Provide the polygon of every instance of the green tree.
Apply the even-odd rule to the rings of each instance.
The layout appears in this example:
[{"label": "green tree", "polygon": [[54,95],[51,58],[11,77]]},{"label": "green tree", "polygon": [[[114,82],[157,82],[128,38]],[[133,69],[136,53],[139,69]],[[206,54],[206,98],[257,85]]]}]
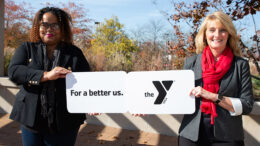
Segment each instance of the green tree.
[{"label": "green tree", "polygon": [[110,59],[109,58],[114,60],[109,64],[112,67],[108,69],[111,70],[115,70],[119,68],[114,65],[120,63],[123,68],[120,68],[129,71],[131,67],[132,63],[131,58],[132,53],[138,51],[138,48],[135,42],[135,41],[130,40],[123,30],[123,25],[119,22],[117,17],[115,16],[112,18],[107,20],[103,23],[98,24],[96,31],[93,35],[93,39],[91,42],[91,47],[92,51],[95,55],[100,54],[103,52],[108,61]]}]

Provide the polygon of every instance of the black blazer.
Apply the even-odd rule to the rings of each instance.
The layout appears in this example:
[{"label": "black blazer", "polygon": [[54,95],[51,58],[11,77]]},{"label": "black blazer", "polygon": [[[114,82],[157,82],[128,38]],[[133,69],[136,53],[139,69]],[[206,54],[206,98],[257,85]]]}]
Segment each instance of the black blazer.
[{"label": "black blazer", "polygon": [[[35,123],[37,107],[38,102],[42,87],[42,83],[40,83],[40,80],[43,75],[43,43],[36,43],[26,42],[21,45],[16,51],[10,63],[8,70],[8,75],[11,81],[12,81],[18,85],[22,85],[20,91],[17,93],[16,98],[10,117],[12,119],[19,122],[24,125],[32,127]],[[65,79],[57,79],[55,82],[56,87],[55,91],[56,99],[56,103],[57,127],[58,131],[66,131],[74,128],[78,126],[83,123],[86,118],[85,114],[72,114],[68,113],[66,105],[66,90]],[[74,72],[90,71],[90,67],[81,50],[75,46],[66,44],[61,48],[59,64],[57,65],[65,68],[70,69]]]},{"label": "black blazer", "polygon": [[[240,57],[234,56],[232,64],[229,70],[223,77],[220,84],[219,93],[225,96],[232,97],[240,99],[242,104],[243,110],[242,114],[248,114],[251,112],[254,103],[252,87],[250,71],[248,62]],[[214,135],[218,140],[229,141],[239,140],[243,140],[244,138],[242,123],[242,115],[236,116],[231,116],[229,112],[225,109],[217,105],[216,106],[216,111],[218,115],[214,120]],[[180,136],[184,137],[193,141],[197,141],[199,134],[199,129],[201,117],[201,109],[200,111],[201,98],[196,98],[196,110],[194,114],[184,116],[182,123],[180,127],[179,132]],[[195,75],[195,86],[203,86],[201,63],[201,59],[202,55],[200,54],[186,59],[183,69],[190,69],[194,71]]]}]

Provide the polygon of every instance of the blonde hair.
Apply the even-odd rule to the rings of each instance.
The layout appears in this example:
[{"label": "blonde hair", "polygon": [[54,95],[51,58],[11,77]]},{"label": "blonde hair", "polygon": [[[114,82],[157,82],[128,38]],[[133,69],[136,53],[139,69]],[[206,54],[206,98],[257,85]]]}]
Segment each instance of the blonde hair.
[{"label": "blonde hair", "polygon": [[222,24],[229,34],[229,36],[227,44],[231,49],[235,56],[241,56],[241,54],[240,50],[238,46],[238,38],[236,30],[233,23],[232,22],[231,18],[226,14],[220,11],[217,11],[212,14],[208,15],[202,23],[198,33],[195,38],[196,52],[197,54],[202,53],[204,49],[207,45],[206,37],[205,32],[207,29],[207,25],[209,22],[210,21],[215,21],[217,20]]}]

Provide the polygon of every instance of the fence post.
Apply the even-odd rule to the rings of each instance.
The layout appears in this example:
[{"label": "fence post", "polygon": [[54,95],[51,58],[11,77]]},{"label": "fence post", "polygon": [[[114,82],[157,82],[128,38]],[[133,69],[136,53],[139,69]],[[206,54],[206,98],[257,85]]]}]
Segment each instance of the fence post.
[{"label": "fence post", "polygon": [[5,8],[4,4],[4,0],[0,0],[0,77],[4,76],[4,8]]}]

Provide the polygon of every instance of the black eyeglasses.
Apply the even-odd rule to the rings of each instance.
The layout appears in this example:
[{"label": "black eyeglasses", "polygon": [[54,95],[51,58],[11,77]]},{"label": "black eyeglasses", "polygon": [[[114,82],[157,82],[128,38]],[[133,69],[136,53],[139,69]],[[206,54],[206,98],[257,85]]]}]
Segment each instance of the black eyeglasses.
[{"label": "black eyeglasses", "polygon": [[59,24],[57,23],[50,23],[42,22],[40,25],[40,29],[42,29],[47,30],[50,26],[51,29],[56,30],[60,28]]}]

